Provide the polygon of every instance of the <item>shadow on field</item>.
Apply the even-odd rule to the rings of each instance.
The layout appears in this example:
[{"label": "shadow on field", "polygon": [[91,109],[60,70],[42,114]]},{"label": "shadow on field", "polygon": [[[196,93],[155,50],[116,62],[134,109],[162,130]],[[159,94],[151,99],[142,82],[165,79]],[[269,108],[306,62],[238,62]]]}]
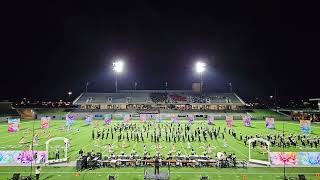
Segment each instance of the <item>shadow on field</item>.
[{"label": "shadow on field", "polygon": [[44,180],[49,179],[54,177],[54,175],[50,175],[44,178],[42,179]]},{"label": "shadow on field", "polygon": [[249,128],[255,128],[257,127],[251,126],[246,127]]}]

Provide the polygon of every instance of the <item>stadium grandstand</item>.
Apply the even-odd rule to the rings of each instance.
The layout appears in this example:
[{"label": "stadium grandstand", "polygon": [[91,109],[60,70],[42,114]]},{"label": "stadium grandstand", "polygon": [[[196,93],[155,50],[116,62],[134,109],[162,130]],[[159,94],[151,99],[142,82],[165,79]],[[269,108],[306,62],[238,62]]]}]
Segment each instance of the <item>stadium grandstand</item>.
[{"label": "stadium grandstand", "polygon": [[309,99],[309,101],[316,102],[317,102],[319,112],[320,110],[320,98],[311,98],[313,99]]},{"label": "stadium grandstand", "polygon": [[158,110],[160,111],[173,110],[184,111],[182,110],[208,111],[241,110],[245,103],[237,94],[233,93],[210,93],[202,94],[189,90],[122,90],[117,93],[93,93],[91,92],[83,93],[78,97],[74,100],[73,104],[79,106],[83,110]]},{"label": "stadium grandstand", "polygon": [[0,102],[0,121],[2,120],[6,120],[8,116],[9,117],[15,117],[19,116],[19,114],[17,110],[16,109],[12,107],[12,102],[8,102],[6,101],[4,102]]}]

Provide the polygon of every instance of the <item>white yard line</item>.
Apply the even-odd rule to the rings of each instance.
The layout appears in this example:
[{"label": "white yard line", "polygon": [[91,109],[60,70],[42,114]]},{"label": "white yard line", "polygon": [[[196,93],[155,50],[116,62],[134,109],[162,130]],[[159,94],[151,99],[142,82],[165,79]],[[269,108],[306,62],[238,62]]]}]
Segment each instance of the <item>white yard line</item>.
[{"label": "white yard line", "polygon": [[182,146],[182,142],[180,142],[180,146],[181,146],[184,152],[185,156],[187,156],[187,153],[183,145]]},{"label": "white yard line", "polygon": [[[79,152],[75,150],[75,152],[71,153],[69,153],[69,156],[67,158],[68,160],[71,156],[72,155],[73,155]],[[89,146],[90,145],[95,145],[93,143],[89,143],[85,146],[82,146],[82,149],[84,149],[84,148]]]},{"label": "white yard line", "polygon": [[[53,138],[54,137],[60,137],[57,135],[60,135],[66,133],[66,131],[65,130],[61,130],[58,134],[54,134]],[[2,142],[0,143],[4,143],[4,144],[8,142],[11,142],[12,140],[11,138],[10,140]],[[19,141],[22,136],[17,137],[20,139],[17,139],[17,143],[19,143]],[[76,128],[80,128],[81,126],[81,125],[78,127],[74,127]],[[15,136],[20,134],[14,134]],[[32,139],[32,134],[30,138]],[[73,133],[70,135],[74,134],[76,133]],[[68,136],[71,134],[67,134]],[[41,130],[40,128],[38,131]],[[48,130],[50,130],[49,127]],[[9,134],[8,138],[10,136]],[[40,138],[41,140],[41,135]],[[27,133],[26,135],[28,135]]]},{"label": "white yard line", "polygon": [[[229,144],[227,145],[235,151],[241,154],[249,159],[249,157],[245,154],[233,147]],[[231,138],[233,138],[232,135]],[[235,141],[237,141],[236,138]]]},{"label": "white yard line", "polygon": [[[94,147],[94,140],[90,143],[91,142],[87,143],[87,145],[85,146],[80,147],[83,149],[84,149],[84,148],[89,146],[89,145],[93,145]],[[70,156],[73,155],[79,152],[77,151],[74,152],[69,154],[71,155],[68,156],[68,158],[72,157]],[[72,141],[73,141],[83,138],[82,136],[77,137],[79,138],[72,139]],[[74,132],[73,134],[75,134]]]}]

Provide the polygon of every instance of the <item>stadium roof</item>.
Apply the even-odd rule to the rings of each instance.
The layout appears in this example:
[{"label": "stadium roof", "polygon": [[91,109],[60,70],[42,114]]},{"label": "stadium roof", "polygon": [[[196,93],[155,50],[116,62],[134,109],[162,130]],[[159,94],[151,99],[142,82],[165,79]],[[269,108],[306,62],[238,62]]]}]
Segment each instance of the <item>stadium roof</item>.
[{"label": "stadium roof", "polygon": [[201,95],[192,91],[184,90],[136,90],[123,90],[118,93],[95,93],[91,92],[83,93],[78,97],[74,100],[73,105],[90,104],[117,104],[121,103],[132,104],[157,104],[161,103],[170,104],[203,104],[205,103],[210,104],[233,105],[245,105],[245,103],[237,94],[233,93],[209,93]]}]

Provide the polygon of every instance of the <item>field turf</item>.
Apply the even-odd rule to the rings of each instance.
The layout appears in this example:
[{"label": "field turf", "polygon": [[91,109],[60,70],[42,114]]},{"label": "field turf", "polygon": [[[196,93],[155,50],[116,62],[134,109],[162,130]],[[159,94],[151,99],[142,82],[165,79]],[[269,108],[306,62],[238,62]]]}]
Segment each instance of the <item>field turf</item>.
[{"label": "field turf", "polygon": [[[144,143],[135,141],[125,142],[125,147],[122,148],[123,142],[118,142],[116,134],[113,140],[110,138],[96,142],[92,141],[91,135],[94,125],[86,126],[84,120],[75,120],[70,133],[58,128],[65,124],[65,120],[52,120],[50,123],[50,128],[44,130],[44,135],[40,127],[40,120],[21,120],[20,131],[13,133],[7,133],[7,122],[0,122],[0,150],[13,150],[26,149],[26,145],[19,145],[20,138],[24,137],[26,141],[31,142],[32,136],[32,131],[27,133],[26,129],[32,129],[34,124],[36,130],[39,134],[39,145],[34,148],[36,150],[45,150],[45,141],[49,139],[49,133],[53,137],[65,137],[71,139],[71,146],[68,152],[69,161],[75,161],[78,155],[78,151],[82,148],[85,152],[90,151],[101,152],[105,155],[109,155],[108,150],[106,145],[111,143],[116,154],[123,152],[129,154],[134,147],[140,156],[143,152],[143,144],[146,144],[148,150],[152,155],[156,152],[155,143],[150,141],[150,138],[146,138]],[[241,120],[235,120],[233,128],[237,133],[237,140],[226,132],[225,139],[227,147],[220,136],[217,140],[208,138],[208,142],[191,142],[191,145],[195,150],[197,154],[201,154],[205,151],[205,147],[209,144],[213,147],[211,156],[214,157],[217,152],[235,153],[238,159],[248,159],[248,147],[244,145],[243,141],[239,141],[239,134],[247,135],[266,134],[275,134],[282,133],[283,122],[285,134],[300,134],[299,123],[292,121],[276,121],[276,129],[265,129],[265,121],[252,121],[252,127],[244,127]],[[172,175],[173,179],[197,179],[201,174],[208,175],[214,179],[277,179],[281,176],[282,168],[267,168],[229,169],[201,168],[172,168]],[[122,168],[120,169],[106,168],[90,171],[87,173],[81,173],[80,177],[74,176],[75,169],[71,167],[64,168],[60,167],[44,167],[42,178],[51,179],[105,179],[106,175],[114,173],[121,179],[142,179],[143,168]],[[308,173],[309,179],[316,179],[315,173],[320,173],[320,168],[288,168],[287,172],[291,173],[296,176],[299,173]],[[24,172],[30,169],[26,167],[0,167],[0,180],[10,176],[12,171]],[[188,147],[186,142],[176,142],[176,151],[180,151],[183,154],[190,154],[191,149]],[[167,155],[171,148],[173,143],[166,142],[163,136],[160,143],[162,147],[160,151],[163,155]],[[316,151],[320,152],[320,147],[317,149],[312,149],[308,147],[305,149],[299,147],[298,150],[292,147],[284,149],[287,151]],[[320,128],[319,124],[312,124],[312,135],[320,135]],[[253,157],[259,159],[266,159],[266,155],[263,155],[258,149],[253,152]],[[224,120],[216,120],[212,126],[224,128],[226,124]],[[191,129],[193,130],[202,123],[206,123],[206,120],[197,119]],[[282,148],[274,147],[270,151],[282,151]],[[111,126],[121,122],[121,120],[113,120]],[[159,123],[163,126],[171,122],[169,120]],[[139,121],[131,121],[139,126],[143,126]],[[59,171],[65,172],[59,176],[54,172]],[[101,130],[104,127],[103,122],[99,120]],[[186,120],[181,118],[180,122],[183,124]],[[79,128],[79,132],[75,131]]]}]

